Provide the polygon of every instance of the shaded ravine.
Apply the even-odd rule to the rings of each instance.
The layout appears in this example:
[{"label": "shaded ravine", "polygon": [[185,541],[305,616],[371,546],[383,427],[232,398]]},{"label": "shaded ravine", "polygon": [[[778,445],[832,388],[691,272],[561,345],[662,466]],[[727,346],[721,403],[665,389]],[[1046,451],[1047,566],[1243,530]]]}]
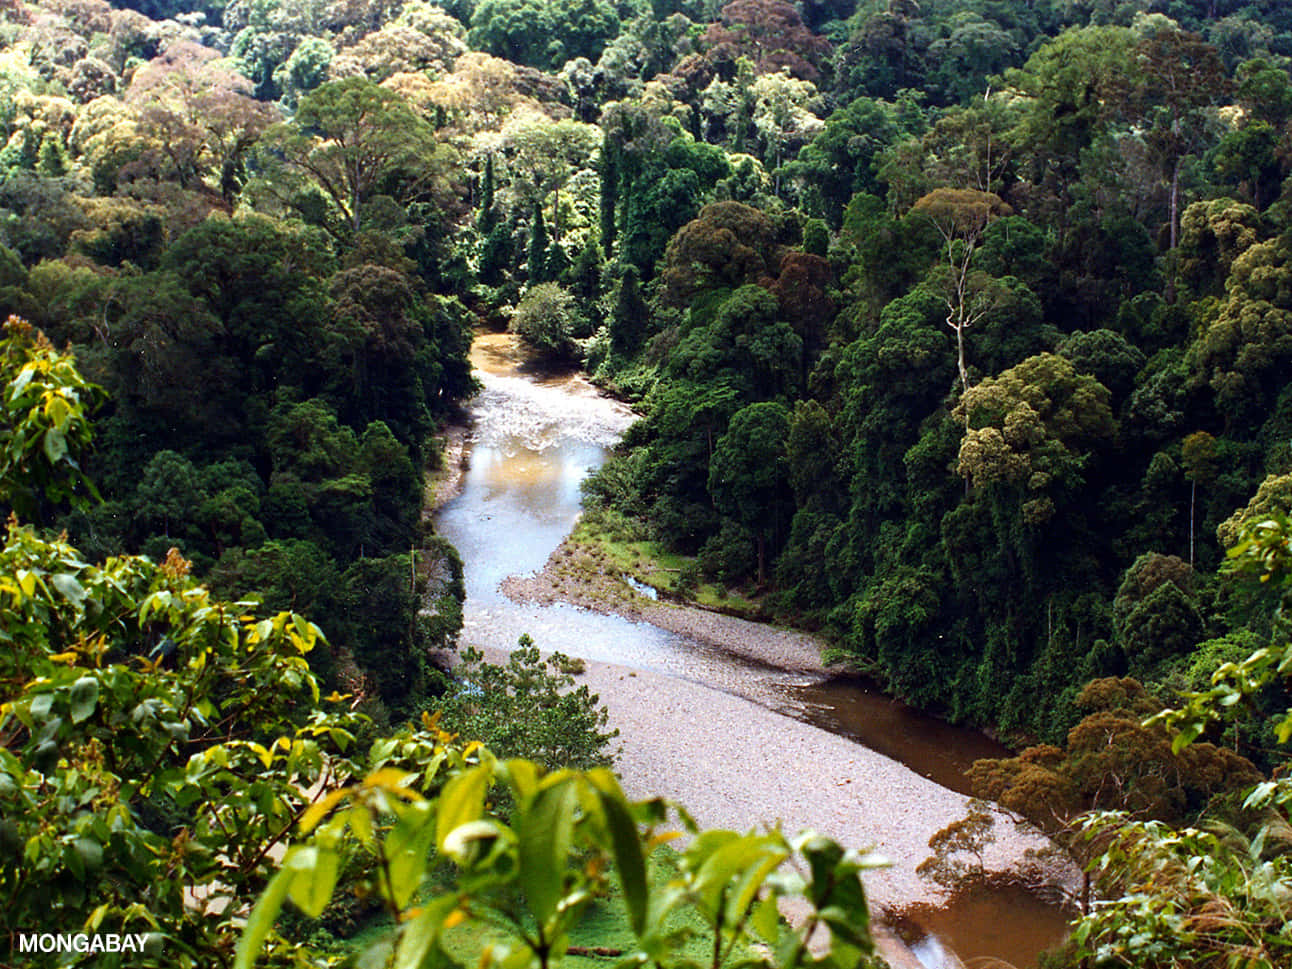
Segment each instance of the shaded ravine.
[{"label": "shaded ravine", "polygon": [[[474,402],[467,463],[458,492],[437,514],[437,530],[457,546],[464,560],[467,595],[463,641],[500,654],[526,632],[546,651],[560,651],[594,661],[588,677],[624,733],[624,783],[677,798],[695,809],[702,823],[738,826],[782,818],[788,827],[811,826],[855,843],[875,843],[902,863],[870,882],[879,903],[900,908],[935,899],[912,874],[928,836],[963,812],[964,768],[974,759],[1006,752],[979,734],[942,723],[889,700],[861,681],[826,678],[817,663],[817,644],[808,637],[715,616],[697,636],[569,606],[515,603],[498,588],[508,576],[536,574],[568,532],[579,512],[579,483],[590,469],[600,464],[633,418],[628,409],[597,394],[584,380],[523,372],[510,336],[486,333],[473,344],[472,360],[484,388]],[[999,892],[970,895],[916,914],[921,925],[933,926],[966,960],[989,955],[1027,967],[1041,947],[1061,936],[1063,916],[1051,906]],[[1004,868],[1021,846],[1006,836],[997,861]],[[954,965],[933,955],[942,945],[931,941],[920,950],[930,966]],[[760,790],[745,792],[741,802],[714,798],[718,788],[739,794],[757,779]],[[777,771],[794,782],[786,787],[767,783]],[[722,778],[733,760],[742,760],[734,776]],[[804,763],[834,757],[838,765]]]}]

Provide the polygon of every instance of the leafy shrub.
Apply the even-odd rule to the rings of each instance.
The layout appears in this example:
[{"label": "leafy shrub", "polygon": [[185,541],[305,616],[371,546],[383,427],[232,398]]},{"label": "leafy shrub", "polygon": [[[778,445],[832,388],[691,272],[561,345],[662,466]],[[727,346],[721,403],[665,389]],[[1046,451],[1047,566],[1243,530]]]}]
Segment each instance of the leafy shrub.
[{"label": "leafy shrub", "polygon": [[576,686],[570,674],[575,661],[557,652],[545,661],[529,636],[522,636],[505,666],[487,663],[480,652],[470,647],[463,652],[455,689],[438,703],[443,723],[461,736],[480,741],[503,757],[526,757],[552,768],[563,767],[586,768],[609,765],[614,759],[608,748],[619,731],[607,731],[608,713],[586,686]]}]

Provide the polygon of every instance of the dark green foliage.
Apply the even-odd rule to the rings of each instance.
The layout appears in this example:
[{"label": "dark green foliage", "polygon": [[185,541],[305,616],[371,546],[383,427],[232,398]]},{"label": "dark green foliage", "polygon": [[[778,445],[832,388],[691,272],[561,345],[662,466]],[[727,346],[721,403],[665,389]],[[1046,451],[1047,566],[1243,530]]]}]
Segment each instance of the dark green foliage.
[{"label": "dark green foliage", "polygon": [[1193,572],[1188,563],[1174,556],[1146,553],[1138,558],[1127,571],[1113,603],[1113,620],[1119,643],[1126,657],[1126,667],[1136,678],[1145,679],[1152,677],[1164,662],[1188,654],[1202,637],[1204,626],[1193,587]]},{"label": "dark green foliage", "polygon": [[636,353],[642,346],[649,326],[648,310],[641,294],[639,279],[635,268],[628,266],[620,277],[609,319],[610,337],[613,351],[627,357]]},{"label": "dark green foliage", "polygon": [[805,207],[837,228],[850,199],[857,193],[879,194],[881,188],[877,162],[883,151],[909,132],[903,130],[893,105],[863,96],[831,114],[821,132],[801,150],[797,159],[784,166],[785,173],[802,181]]},{"label": "dark green foliage", "polygon": [[724,516],[737,520],[757,537],[758,582],[766,582],[767,545],[775,547],[787,523],[781,519],[790,494],[786,447],[789,430],[789,414],[781,402],[754,403],[737,412],[732,418],[725,433],[716,443],[709,467],[709,491],[717,508]]},{"label": "dark green foliage", "polygon": [[555,4],[547,0],[484,0],[476,4],[470,18],[470,41],[473,47],[517,63],[545,69],[557,69],[567,61],[582,57],[594,61],[599,57],[602,47],[618,33],[620,24],[614,7],[603,0],[580,0],[574,3]]},{"label": "dark green foliage", "polygon": [[548,238],[541,205],[535,202],[530,232],[527,263],[527,276],[530,287],[552,279],[547,273],[548,261]]},{"label": "dark green foliage", "polygon": [[802,245],[804,252],[823,257],[827,256],[830,239],[828,226],[822,219],[810,219],[804,224]]},{"label": "dark green foliage", "polygon": [[[162,249],[157,270],[106,278],[59,262],[15,278],[15,284],[40,292],[52,333],[73,343],[113,398],[90,470],[102,483],[107,504],[75,513],[66,523],[95,551],[142,550],[162,559],[175,546],[233,596],[256,592],[290,609],[322,602],[329,614],[347,615],[319,656],[320,670],[331,680],[341,651],[407,673],[407,682],[381,679],[380,690],[394,704],[427,691],[426,675],[402,653],[430,639],[449,644],[456,629],[422,633],[406,556],[420,541],[421,468],[434,452],[430,436],[438,419],[474,387],[469,374],[467,313],[456,300],[426,295],[409,262],[384,236],[359,235],[341,270],[332,244],[323,234],[255,215],[234,219],[216,215],[204,220]],[[335,586],[357,560],[385,563],[353,578],[369,589],[380,610],[361,616],[368,600],[344,606],[335,598]],[[106,263],[116,260],[101,235],[82,245]],[[449,622],[454,608],[438,611]]]}]

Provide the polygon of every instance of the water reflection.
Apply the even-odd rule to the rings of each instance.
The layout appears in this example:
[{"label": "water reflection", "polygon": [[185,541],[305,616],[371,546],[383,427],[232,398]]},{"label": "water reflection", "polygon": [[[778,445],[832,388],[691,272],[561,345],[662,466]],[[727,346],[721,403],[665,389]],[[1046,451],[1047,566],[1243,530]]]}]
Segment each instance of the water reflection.
[{"label": "water reflection", "polygon": [[483,389],[471,404],[474,423],[470,439],[470,460],[459,493],[437,516],[436,530],[456,546],[463,558],[467,596],[464,611],[464,642],[509,649],[526,632],[544,649],[650,670],[720,686],[736,674],[747,678],[753,669],[769,683],[801,682],[801,678],[741,661],[651,625],[562,605],[515,604],[498,587],[507,576],[535,574],[570,530],[580,513],[580,484],[588,473],[606,460],[612,446],[635,418],[627,407],[601,396],[581,378],[560,375],[520,376],[512,339],[506,335],[482,335],[473,346],[472,360]]},{"label": "water reflection", "polygon": [[973,795],[964,770],[977,759],[1009,757],[1011,753],[1006,747],[977,732],[952,725],[884,695],[872,681],[858,677],[836,677],[825,682],[777,688],[787,702],[784,712],[834,733],[854,739],[869,748],[901,762],[913,770],[943,786],[967,796]]},{"label": "water reflection", "polygon": [[926,969],[953,969],[964,964],[979,969],[1002,967],[1029,969],[1035,966],[1038,954],[1064,937],[1071,912],[1023,885],[997,882],[989,885],[967,886],[940,907],[926,905],[912,906],[888,919]]}]

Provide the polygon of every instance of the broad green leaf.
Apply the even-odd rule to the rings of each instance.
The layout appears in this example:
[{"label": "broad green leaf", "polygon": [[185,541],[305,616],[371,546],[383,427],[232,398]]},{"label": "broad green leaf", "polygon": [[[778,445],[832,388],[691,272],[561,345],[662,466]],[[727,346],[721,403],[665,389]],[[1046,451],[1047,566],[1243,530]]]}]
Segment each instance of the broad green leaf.
[{"label": "broad green leaf", "polygon": [[400,910],[406,907],[422,883],[435,832],[432,822],[433,806],[425,802],[407,805],[400,819],[388,835],[383,846],[386,857],[392,900]]},{"label": "broad green leaf", "polygon": [[459,825],[479,819],[483,812],[485,796],[489,780],[489,771],[483,767],[475,767],[457,774],[446,783],[438,801],[439,810],[436,839],[437,846],[442,850],[450,833]]},{"label": "broad green leaf", "polygon": [[724,900],[730,900],[730,893],[735,883],[746,875],[748,869],[758,867],[764,856],[767,837],[752,834],[725,839],[721,845],[707,855],[697,873],[695,887],[709,917],[715,917]]},{"label": "broad green leaf", "polygon": [[50,693],[42,693],[33,699],[30,706],[30,713],[34,722],[43,722],[48,716],[51,710],[54,698],[54,695]]},{"label": "broad green leaf", "polygon": [[65,573],[56,573],[49,578],[53,587],[77,608],[81,606],[86,598],[86,594],[80,582],[73,575]]},{"label": "broad green leaf", "polygon": [[319,917],[330,901],[337,878],[339,858],[335,852],[327,849],[311,846],[294,850],[284,865],[298,873],[290,884],[289,893],[292,900],[304,913],[312,918]]},{"label": "broad green leaf", "polygon": [[28,364],[22,367],[18,375],[9,385],[9,401],[16,402],[22,393],[31,382],[37,372],[37,368],[32,364]]},{"label": "broad green leaf", "polygon": [[350,829],[356,839],[365,846],[371,846],[373,839],[372,819],[367,804],[355,804],[349,812],[349,819]]},{"label": "broad green leaf", "polygon": [[525,803],[518,805],[515,826],[517,833],[521,883],[528,898],[531,911],[540,926],[546,926],[561,900],[563,883],[574,828],[577,790],[572,780],[567,778],[557,786],[541,790]]},{"label": "broad green leaf", "polygon": [[293,626],[299,638],[297,645],[300,652],[307,653],[313,649],[317,640],[317,628],[302,616],[292,613]]},{"label": "broad green leaf", "polygon": [[54,426],[63,429],[71,413],[71,408],[66,399],[58,395],[51,395],[47,397],[44,409],[45,416],[51,420]]},{"label": "broad green leaf", "polygon": [[93,676],[83,676],[76,681],[71,690],[71,716],[73,723],[81,723],[92,715],[96,707],[99,696],[99,683],[97,678]]},{"label": "broad green leaf", "polygon": [[103,859],[103,849],[101,844],[92,838],[82,837],[76,840],[74,849],[88,873],[95,873],[102,867]]},{"label": "broad green leaf", "polygon": [[296,875],[294,871],[284,868],[272,878],[249,915],[246,925],[239,940],[235,955],[234,969],[252,969],[266,938],[271,930]]},{"label": "broad green leaf", "polygon": [[321,800],[312,804],[302,816],[299,825],[302,833],[309,833],[328,813],[332,808],[351,792],[351,788],[340,788],[329,793]]},{"label": "broad green leaf", "polygon": [[62,431],[55,427],[48,427],[45,432],[43,438],[43,450],[50,463],[56,464],[66,456],[68,449],[65,437]]},{"label": "broad green leaf", "polygon": [[413,776],[407,772],[391,767],[387,767],[378,770],[368,775],[363,782],[363,788],[377,788],[406,800],[421,800],[421,795],[408,786]]},{"label": "broad green leaf", "polygon": [[394,969],[421,969],[429,964],[428,959],[443,930],[445,921],[458,904],[458,896],[446,895],[432,901],[403,929],[395,956]]},{"label": "broad green leaf", "polygon": [[784,862],[788,856],[788,851],[775,843],[775,839],[770,836],[759,839],[762,843],[759,853],[754,855],[751,861],[737,877],[735,890],[727,893],[726,920],[731,926],[742,920],[762,888],[767,876]]},{"label": "broad green leaf", "polygon": [[621,792],[608,792],[603,790],[599,792],[602,809],[610,835],[616,868],[619,875],[633,932],[639,936],[645,931],[649,896],[649,889],[640,836],[627,804]]},{"label": "broad green leaf", "polygon": [[517,800],[520,801],[533,795],[539,784],[539,773],[537,765],[530,761],[517,759],[509,761],[505,765],[507,779]]},{"label": "broad green leaf", "polygon": [[754,908],[750,918],[750,926],[764,943],[773,944],[779,936],[780,928],[780,916],[774,896],[770,896],[759,901]]}]

